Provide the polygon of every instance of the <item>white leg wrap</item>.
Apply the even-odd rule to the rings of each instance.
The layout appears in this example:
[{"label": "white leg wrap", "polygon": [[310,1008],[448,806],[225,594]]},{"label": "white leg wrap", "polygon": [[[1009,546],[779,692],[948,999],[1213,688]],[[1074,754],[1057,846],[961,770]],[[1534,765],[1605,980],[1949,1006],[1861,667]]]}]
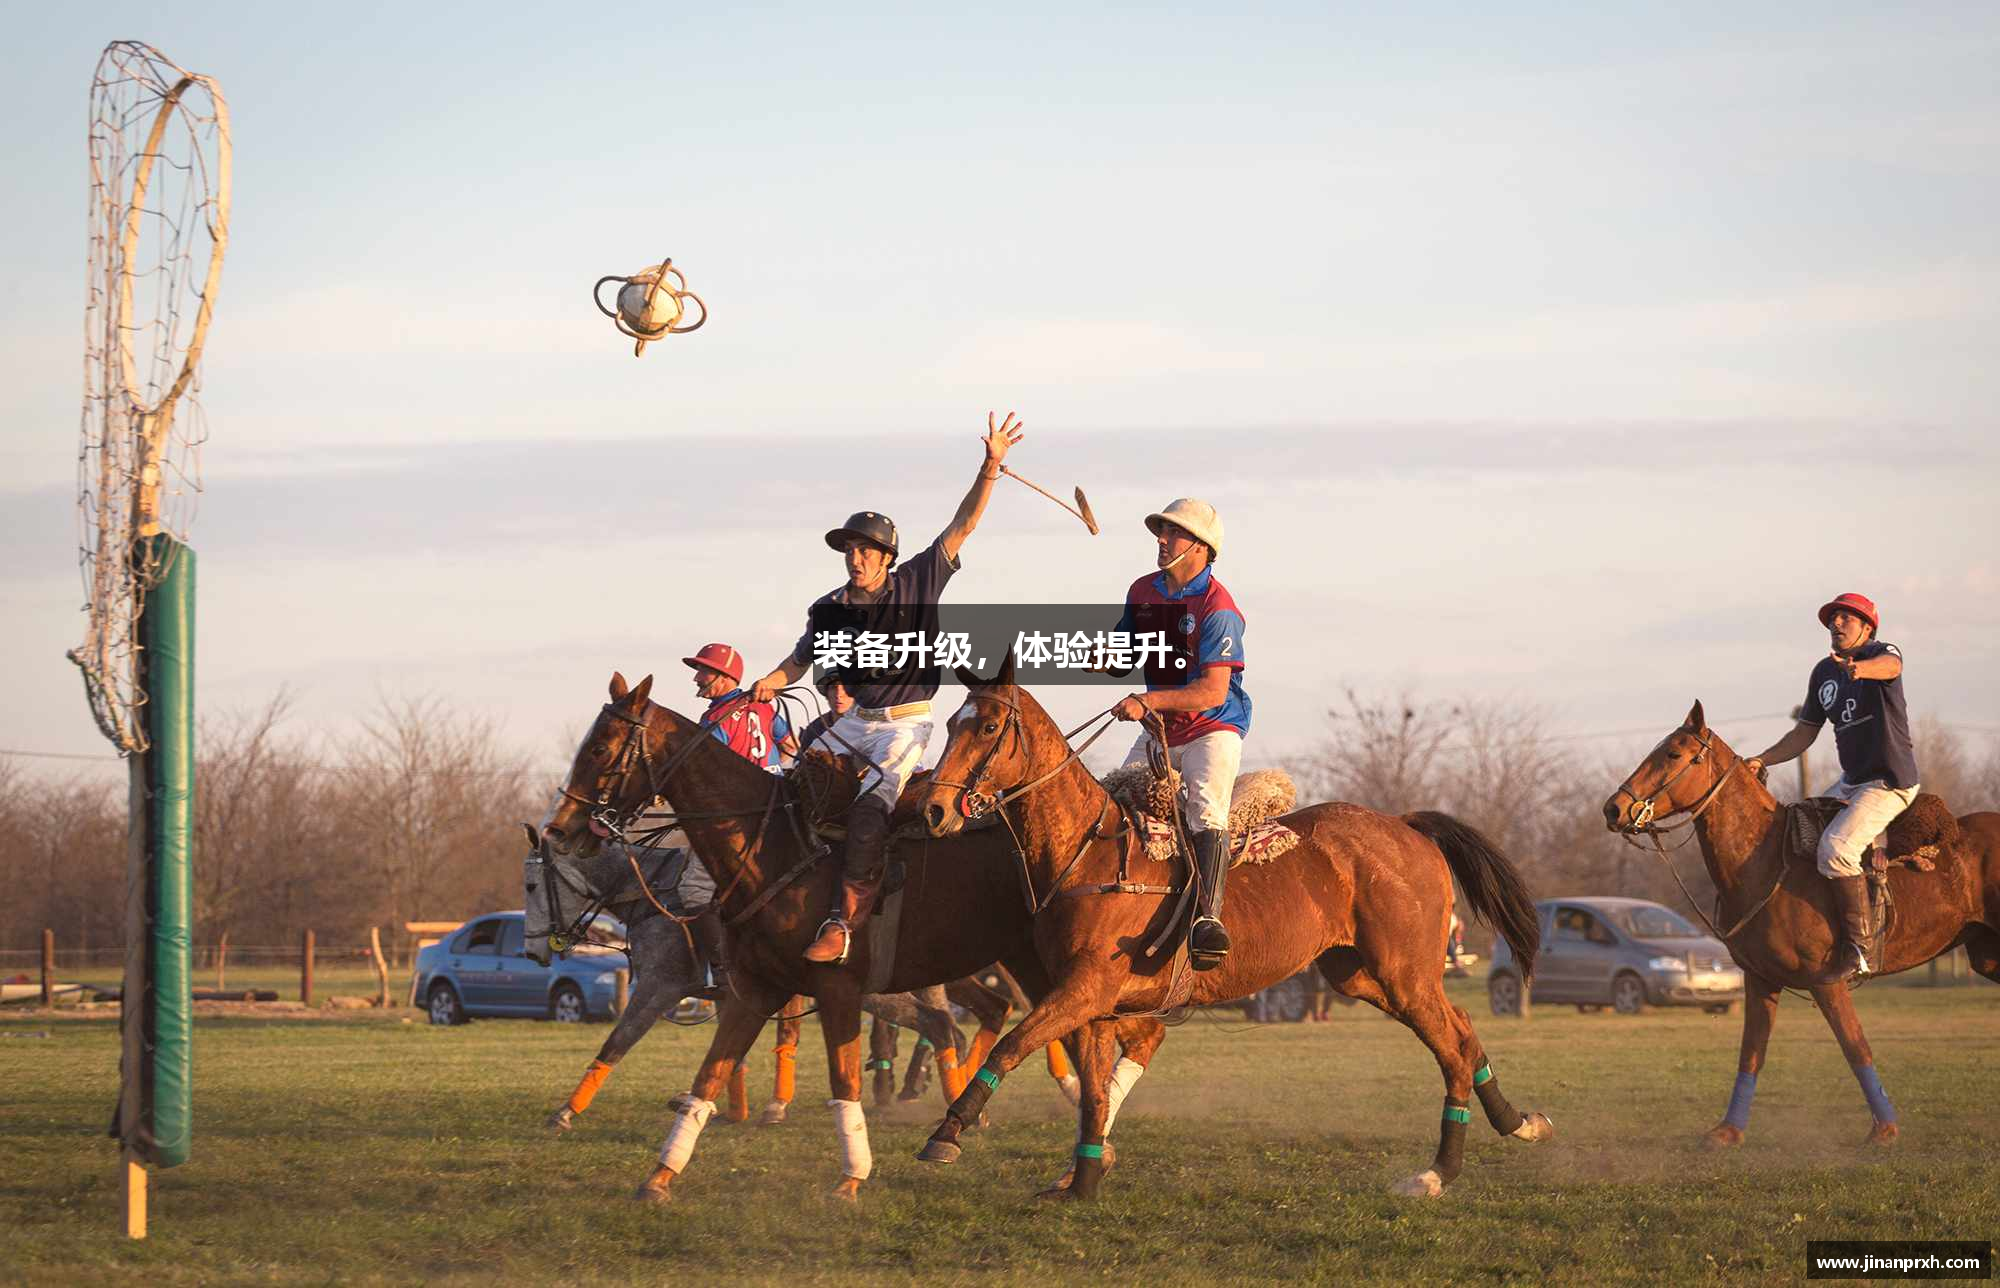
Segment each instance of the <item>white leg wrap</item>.
[{"label": "white leg wrap", "polygon": [[681,1106],[670,1129],[660,1154],[660,1163],[678,1174],[683,1173],[701,1132],[716,1109],[714,1102],[681,1097]]},{"label": "white leg wrap", "polygon": [[1109,1083],[1107,1097],[1108,1103],[1105,1130],[1107,1138],[1123,1102],[1133,1087],[1145,1071],[1145,1066],[1128,1058],[1120,1056]]},{"label": "white leg wrap", "polygon": [[831,1099],[827,1103],[832,1110],[843,1153],[843,1171],[845,1176],[857,1180],[866,1180],[872,1169],[872,1156],[863,1109],[859,1101]]}]

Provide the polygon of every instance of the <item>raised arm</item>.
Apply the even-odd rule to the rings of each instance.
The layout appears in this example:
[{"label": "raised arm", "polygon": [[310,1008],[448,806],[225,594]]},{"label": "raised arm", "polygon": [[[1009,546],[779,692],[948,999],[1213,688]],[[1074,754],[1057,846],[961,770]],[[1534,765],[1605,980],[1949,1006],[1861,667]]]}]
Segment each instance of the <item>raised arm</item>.
[{"label": "raised arm", "polygon": [[775,668],[752,684],[751,695],[753,700],[759,702],[770,702],[780,690],[797,682],[811,666],[810,659],[802,662],[789,655]]},{"label": "raised arm", "polygon": [[990,496],[994,482],[998,479],[1007,451],[1024,437],[1023,427],[1010,411],[996,428],[993,415],[989,412],[989,431],[984,437],[985,454],[978,475],[959,505],[950,523],[940,535],[939,543],[946,558],[954,563],[965,540],[975,529]]}]

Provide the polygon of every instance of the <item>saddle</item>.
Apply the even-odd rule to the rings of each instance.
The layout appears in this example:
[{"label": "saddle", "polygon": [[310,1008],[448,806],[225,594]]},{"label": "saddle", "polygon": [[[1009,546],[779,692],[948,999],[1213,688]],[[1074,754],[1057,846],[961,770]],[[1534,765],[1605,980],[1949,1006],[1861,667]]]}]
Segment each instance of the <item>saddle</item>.
[{"label": "saddle", "polygon": [[[1281,769],[1260,769],[1238,775],[1232,790],[1230,813],[1231,854],[1230,867],[1271,862],[1296,847],[1301,839],[1295,831],[1275,819],[1295,809],[1297,793],[1290,775]],[[1173,820],[1179,809],[1179,773],[1170,769],[1166,777],[1156,777],[1148,765],[1131,765],[1114,770],[1100,780],[1106,791],[1145,827],[1145,855],[1158,862],[1174,858],[1176,831]]]},{"label": "saddle", "polygon": [[[1869,847],[1867,870],[1873,881],[1884,880],[1889,867],[1902,865],[1923,872],[1933,871],[1939,858],[1948,857],[1961,841],[1956,818],[1939,795],[1921,792]],[[1817,797],[1786,806],[1785,826],[1789,844],[1788,855],[1793,861],[1814,861],[1823,831],[1848,804],[1835,798]]]}]

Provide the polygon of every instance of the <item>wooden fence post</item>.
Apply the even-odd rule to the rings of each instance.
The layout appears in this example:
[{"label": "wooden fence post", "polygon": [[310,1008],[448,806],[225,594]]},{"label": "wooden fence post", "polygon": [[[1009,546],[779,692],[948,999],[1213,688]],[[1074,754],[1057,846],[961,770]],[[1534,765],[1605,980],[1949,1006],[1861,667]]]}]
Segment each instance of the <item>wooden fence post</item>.
[{"label": "wooden fence post", "polygon": [[622,1016],[628,1005],[629,998],[630,968],[619,968],[615,973],[613,1014]]},{"label": "wooden fence post", "polygon": [[390,1005],[387,963],[384,958],[379,935],[379,928],[371,925],[370,931],[372,960],[378,980],[378,993],[375,1005],[386,1010]]},{"label": "wooden fence post", "polygon": [[52,1006],[54,993],[55,959],[54,934],[52,928],[44,928],[42,935],[41,970],[40,981],[40,1004],[45,1008]]},{"label": "wooden fence post", "polygon": [[302,948],[300,990],[300,1001],[309,1007],[312,1003],[314,982],[315,931],[307,929],[302,932]]},{"label": "wooden fence post", "polygon": [[228,947],[229,933],[226,928],[221,934],[217,952],[216,968],[217,972],[215,988],[219,992],[226,989],[226,962]]}]

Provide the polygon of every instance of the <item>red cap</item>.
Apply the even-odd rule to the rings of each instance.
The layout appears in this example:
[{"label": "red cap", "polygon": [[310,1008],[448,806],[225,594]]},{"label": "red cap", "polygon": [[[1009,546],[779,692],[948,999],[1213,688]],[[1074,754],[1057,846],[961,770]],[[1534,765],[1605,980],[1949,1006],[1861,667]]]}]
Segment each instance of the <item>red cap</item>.
[{"label": "red cap", "polygon": [[743,666],[741,655],[733,648],[723,643],[711,643],[703,646],[693,657],[683,657],[683,662],[691,668],[711,668],[725,675],[733,682],[740,682],[743,675]]},{"label": "red cap", "polygon": [[1822,606],[1818,611],[1818,619],[1823,626],[1829,625],[1829,617],[1835,609],[1844,609],[1864,619],[1870,626],[1872,630],[1879,631],[1879,620],[1875,603],[1859,593],[1849,592],[1840,595]]}]

